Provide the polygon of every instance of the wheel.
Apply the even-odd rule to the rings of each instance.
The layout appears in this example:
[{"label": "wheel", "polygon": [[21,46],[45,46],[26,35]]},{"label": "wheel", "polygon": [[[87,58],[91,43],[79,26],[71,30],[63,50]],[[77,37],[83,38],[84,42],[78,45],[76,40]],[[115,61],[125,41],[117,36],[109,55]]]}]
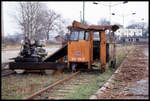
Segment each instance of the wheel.
[{"label": "wheel", "polygon": [[116,60],[112,61],[111,60],[110,66],[111,68],[115,68],[116,64]]},{"label": "wheel", "polygon": [[76,71],[77,64],[73,63],[72,62],[71,67],[72,71]]},{"label": "wheel", "polygon": [[45,70],[45,74],[49,75],[47,74],[53,74],[54,70]]},{"label": "wheel", "polygon": [[14,71],[18,74],[23,74],[25,70],[23,69],[15,69]]}]

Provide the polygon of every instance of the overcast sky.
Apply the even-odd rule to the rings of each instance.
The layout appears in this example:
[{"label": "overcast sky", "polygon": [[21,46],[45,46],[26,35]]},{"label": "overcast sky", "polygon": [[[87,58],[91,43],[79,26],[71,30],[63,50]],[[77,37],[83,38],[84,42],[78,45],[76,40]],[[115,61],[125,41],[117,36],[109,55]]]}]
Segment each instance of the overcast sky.
[{"label": "overcast sky", "polygon": [[[128,15],[130,16],[125,16],[124,23],[125,26],[132,23],[133,22],[144,22],[148,23],[149,17],[149,8],[148,10],[149,5],[148,2],[144,1],[145,2],[140,1],[136,1],[125,3],[127,4],[122,4],[122,2],[115,2],[111,1],[111,3],[111,5],[118,4],[118,5],[111,7],[111,12],[116,14],[111,16],[111,22],[112,24],[117,23],[123,24],[123,17],[119,16],[120,15]],[[71,2],[66,1],[60,2],[56,1],[58,2],[44,2],[47,6],[49,9],[53,9],[57,13],[61,14],[63,18],[67,20],[68,24],[71,24],[73,20],[81,21],[80,20],[81,13],[83,10],[83,2],[75,2],[71,1]],[[97,24],[97,22],[102,18],[107,18],[105,19],[109,20],[109,15],[110,15],[109,11],[109,7],[104,5],[108,5],[110,4],[110,2],[102,2],[98,1],[97,3],[99,4],[95,5],[92,1],[86,1],[85,4],[85,20],[86,20],[91,24]],[[12,15],[16,14],[16,9],[18,6],[18,2],[2,2],[2,9],[3,15],[2,13],[3,18],[2,18],[4,26],[4,33],[5,35],[12,34],[16,32],[19,32],[19,29],[17,25],[15,20]],[[144,21],[141,21],[142,18],[144,18]],[[132,15],[132,13],[137,13],[134,15]],[[105,4],[103,5],[101,4]]]}]

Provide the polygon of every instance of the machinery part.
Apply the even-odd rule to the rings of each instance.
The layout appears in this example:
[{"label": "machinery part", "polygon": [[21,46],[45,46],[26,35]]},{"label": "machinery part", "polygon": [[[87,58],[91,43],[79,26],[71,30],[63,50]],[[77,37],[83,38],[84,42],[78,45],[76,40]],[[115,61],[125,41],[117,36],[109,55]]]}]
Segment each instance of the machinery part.
[{"label": "machinery part", "polygon": [[45,59],[44,58],[44,62],[54,62],[59,59],[65,56],[67,56],[67,51],[68,45],[66,43],[64,46],[51,55],[49,56]]},{"label": "machinery part", "polygon": [[106,43],[106,61],[108,64],[109,60],[109,43]]},{"label": "machinery part", "polygon": [[23,69],[17,69],[13,70],[18,74],[21,74],[25,72],[25,70]]},{"label": "machinery part", "polygon": [[62,71],[64,70],[60,69],[55,71],[54,70],[53,75],[59,75],[61,72],[62,74]]},{"label": "machinery part", "polygon": [[33,56],[27,57],[23,57],[17,56],[19,57],[14,58],[15,62],[41,62],[41,59],[38,57]]},{"label": "machinery part", "polygon": [[115,60],[110,62],[110,66],[111,68],[115,68],[116,66],[116,58]]},{"label": "machinery part", "polygon": [[71,65],[72,71],[76,71],[77,64],[75,63],[71,63]]},{"label": "machinery part", "polygon": [[45,74],[49,75],[47,74],[53,74],[55,70],[45,70]]},{"label": "machinery part", "polygon": [[98,40],[93,40],[93,60],[96,61],[94,60],[99,60],[100,59],[99,57],[100,55],[99,56],[100,52],[99,53],[100,45],[100,41],[99,40],[97,41]]},{"label": "machinery part", "polygon": [[103,71],[107,70],[106,69],[106,42],[105,31],[102,31],[100,35],[101,40],[100,43],[100,60],[102,72]]}]

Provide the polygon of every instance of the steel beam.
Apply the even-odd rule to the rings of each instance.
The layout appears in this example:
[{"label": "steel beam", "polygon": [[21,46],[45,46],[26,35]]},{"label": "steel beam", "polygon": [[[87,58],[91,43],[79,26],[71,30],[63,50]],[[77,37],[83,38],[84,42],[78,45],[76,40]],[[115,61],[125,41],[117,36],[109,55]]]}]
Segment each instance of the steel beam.
[{"label": "steel beam", "polygon": [[50,62],[36,62],[38,63],[32,62],[10,62],[9,64],[9,68],[13,70],[15,69],[19,69],[32,70],[39,70],[50,69],[54,70],[66,68],[66,63],[61,63],[63,62],[58,63]]},{"label": "steel beam", "polygon": [[100,37],[101,41],[100,42],[100,60],[101,66],[101,70],[104,71],[106,70],[106,42],[105,31],[101,31],[100,34],[101,32]]}]

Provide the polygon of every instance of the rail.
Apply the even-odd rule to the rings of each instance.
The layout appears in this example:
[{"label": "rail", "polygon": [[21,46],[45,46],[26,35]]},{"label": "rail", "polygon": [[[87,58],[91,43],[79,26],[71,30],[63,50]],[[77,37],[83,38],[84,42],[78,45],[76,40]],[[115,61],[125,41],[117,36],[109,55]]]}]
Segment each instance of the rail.
[{"label": "rail", "polygon": [[55,86],[64,82],[71,79],[74,75],[75,76],[81,72],[79,71],[78,71],[74,73],[65,78],[54,83],[50,85],[49,86],[42,89],[36,92],[30,96],[23,99],[27,100],[32,99],[38,95],[51,88],[55,87]]}]

